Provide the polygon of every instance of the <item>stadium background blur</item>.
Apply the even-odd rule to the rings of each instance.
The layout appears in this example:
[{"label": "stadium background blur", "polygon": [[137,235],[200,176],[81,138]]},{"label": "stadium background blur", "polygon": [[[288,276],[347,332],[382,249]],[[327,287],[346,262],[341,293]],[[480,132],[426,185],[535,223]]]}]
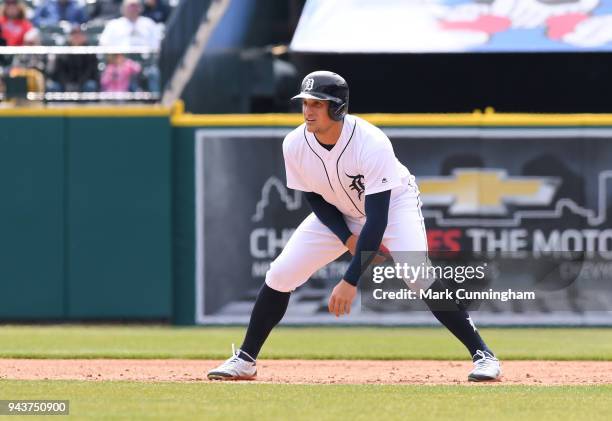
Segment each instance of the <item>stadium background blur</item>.
[{"label": "stadium background blur", "polygon": [[[609,112],[609,87],[606,70],[611,65],[609,55],[603,49],[578,49],[540,54],[535,51],[521,51],[521,47],[478,54],[458,54],[454,52],[417,53],[413,54],[385,52],[354,53],[350,51],[338,54],[292,51],[288,48],[298,23],[305,1],[234,0],[212,35],[182,95],[187,111],[195,113],[259,113],[295,111],[286,100],[303,74],[314,68],[332,68],[351,79],[351,86],[358,94],[352,100],[352,113],[469,112],[490,107],[500,112]],[[56,0],[18,0],[25,11],[25,18],[34,29],[27,37],[24,30],[15,45],[70,46],[70,32],[80,29],[87,35],[82,41],[85,45],[138,46],[150,48],[152,54],[130,54],[127,58],[160,70],[150,78],[141,71],[129,76],[131,84],[120,88],[132,92],[151,92],[152,95],[126,95],[122,100],[155,102],[159,100],[161,86],[166,87],[210,5],[210,1],[147,0],[142,15],[156,19],[159,45],[139,38],[111,39],[101,43],[100,36],[108,22],[121,16],[121,0],[67,0],[71,7],[82,12],[68,14],[70,21],[58,20],[57,14],[42,13],[40,9]],[[56,93],[60,90],[54,55],[35,56],[3,54],[2,79],[10,86],[0,90],[7,99],[27,96],[21,78],[25,69],[34,68],[36,72],[27,88],[32,93]],[[99,63],[89,90],[103,90],[99,83],[109,59],[105,54],[95,54]],[[46,101],[67,101],[67,95],[47,95]],[[600,9],[609,6],[604,2],[595,2]],[[29,98],[42,99],[39,94]],[[66,91],[78,91],[71,86]]]}]

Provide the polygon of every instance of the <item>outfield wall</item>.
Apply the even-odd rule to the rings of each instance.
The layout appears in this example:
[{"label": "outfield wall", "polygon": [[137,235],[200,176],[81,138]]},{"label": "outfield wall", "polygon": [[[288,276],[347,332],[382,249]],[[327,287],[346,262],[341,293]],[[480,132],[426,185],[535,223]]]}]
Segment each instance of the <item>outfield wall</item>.
[{"label": "outfield wall", "polygon": [[[172,320],[178,324],[209,323],[244,323],[268,262],[275,257],[297,223],[309,212],[299,193],[284,189],[284,173],[280,143],[286,133],[301,122],[300,115],[189,115],[175,109],[147,108],[0,110],[0,157],[4,200],[0,213],[4,262],[0,269],[0,320]],[[612,115],[514,115],[476,112],[472,114],[422,115],[364,115],[388,133],[401,160],[412,170],[424,191],[431,187],[435,177],[455,178],[458,168],[480,168],[476,178],[486,176],[481,170],[487,169],[508,178],[539,177],[544,184],[555,176],[563,189],[556,189],[548,204],[536,208],[542,211],[556,210],[560,199],[569,199],[575,206],[564,207],[558,217],[512,227],[489,221],[490,228],[478,225],[486,215],[462,215],[463,222],[448,217],[450,204],[425,209],[430,245],[444,248],[458,242],[464,247],[473,247],[478,235],[482,245],[488,236],[511,247],[539,230],[549,239],[555,229],[582,236],[583,241],[596,237],[606,248],[609,234],[607,171],[612,160]],[[325,293],[341,274],[345,263],[341,262],[318,274],[304,291],[296,294],[287,321],[298,323],[326,323],[332,319],[324,312]],[[428,315],[418,311],[408,318],[398,314],[364,318],[356,314],[351,320],[363,323],[432,323]],[[601,312],[597,318],[578,315],[570,308],[564,324],[612,324],[610,316]],[[489,321],[500,325],[534,322],[530,313],[518,317],[499,314]],[[489,229],[480,234],[466,234],[469,228]],[[504,209],[516,216],[516,204]],[[485,219],[505,219],[499,215]]]},{"label": "outfield wall", "polygon": [[0,181],[3,194],[0,223],[2,263],[0,267],[0,320],[154,319],[169,319],[171,312],[171,151],[169,111],[155,108],[97,109],[91,110],[0,110]]}]

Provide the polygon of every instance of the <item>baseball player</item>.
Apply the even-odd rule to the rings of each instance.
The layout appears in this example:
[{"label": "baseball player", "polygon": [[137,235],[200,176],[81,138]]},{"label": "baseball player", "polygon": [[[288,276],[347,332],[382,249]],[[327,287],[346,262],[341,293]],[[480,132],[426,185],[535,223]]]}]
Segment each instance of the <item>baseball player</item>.
[{"label": "baseball player", "polygon": [[[361,253],[384,248],[397,260],[409,252],[427,254],[427,241],[418,188],[414,177],[396,158],[390,141],[381,130],[364,120],[348,114],[349,89],[345,80],[337,74],[327,71],[316,71],[306,76],[301,85],[301,92],[291,99],[301,99],[304,123],[288,134],[282,143],[288,187],[303,192],[313,211],[298,227],[281,253],[272,263],[257,297],[242,346],[228,360],[207,374],[210,380],[246,380],[256,378],[256,359],[271,330],[280,322],[287,308],[291,292],[308,280],[313,273],[350,250],[353,257],[345,274],[332,291],[328,305],[329,311],[337,317],[350,313],[362,269]],[[450,299],[442,312],[426,301],[435,317],[465,345],[473,359],[474,367],[467,378],[472,381],[496,380],[501,376],[500,363],[481,338],[467,312]],[[436,290],[441,288],[437,281],[426,287]]]}]

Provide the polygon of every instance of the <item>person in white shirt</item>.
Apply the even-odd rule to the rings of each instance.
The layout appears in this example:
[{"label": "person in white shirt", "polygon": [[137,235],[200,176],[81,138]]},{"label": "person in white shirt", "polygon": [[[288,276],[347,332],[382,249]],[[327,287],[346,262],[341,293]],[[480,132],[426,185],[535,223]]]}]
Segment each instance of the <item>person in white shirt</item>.
[{"label": "person in white shirt", "polygon": [[121,8],[123,16],[109,21],[106,25],[99,39],[100,46],[145,46],[154,49],[159,49],[161,35],[157,24],[151,19],[147,17],[141,16],[143,8],[140,0],[124,0]]},{"label": "person in white shirt", "polygon": [[[254,379],[257,373],[256,359],[268,335],[284,316],[291,292],[308,280],[312,274],[348,251],[354,256],[344,276],[333,289],[328,305],[329,312],[338,316],[349,314],[361,273],[376,250],[399,263],[418,264],[427,260],[427,241],[418,186],[409,171],[395,156],[392,144],[383,131],[361,118],[348,114],[349,84],[338,74],[326,71],[309,73],[303,80],[300,93],[292,99],[300,99],[305,122],[286,136],[283,143],[283,150],[288,188],[302,191],[313,211],[298,227],[279,256],[272,263],[257,297],[242,346],[232,357],[208,373],[209,380]],[[484,342],[463,306],[451,299],[435,300],[424,299],[434,316],[461,341],[470,353],[475,367],[467,378],[471,381],[497,380],[501,374],[499,361]],[[418,279],[417,285],[408,283],[411,289],[431,290],[433,294],[443,293],[447,288],[439,281]],[[406,262],[416,257],[418,262]]]}]

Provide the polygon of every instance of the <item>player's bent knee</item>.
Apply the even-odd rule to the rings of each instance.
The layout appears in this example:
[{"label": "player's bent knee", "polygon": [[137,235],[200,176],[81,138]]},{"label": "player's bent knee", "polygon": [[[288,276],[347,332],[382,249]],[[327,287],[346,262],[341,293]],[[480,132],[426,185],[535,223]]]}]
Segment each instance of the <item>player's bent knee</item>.
[{"label": "player's bent knee", "polygon": [[304,282],[296,272],[282,265],[272,262],[270,268],[266,274],[266,278],[265,281],[268,286],[273,289],[282,292],[290,292],[292,291]]}]

